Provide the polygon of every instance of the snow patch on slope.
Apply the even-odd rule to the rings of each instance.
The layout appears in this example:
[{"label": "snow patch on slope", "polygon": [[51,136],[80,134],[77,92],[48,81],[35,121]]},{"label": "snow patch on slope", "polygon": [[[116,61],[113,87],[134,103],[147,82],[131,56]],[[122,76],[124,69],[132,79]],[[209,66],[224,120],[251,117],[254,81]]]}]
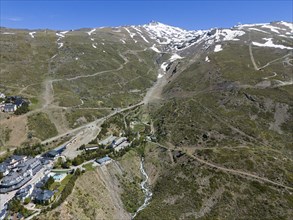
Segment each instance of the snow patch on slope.
[{"label": "snow patch on slope", "polygon": [[267,34],[270,34],[268,32],[255,28],[249,28],[249,30],[252,30],[260,32]]},{"label": "snow patch on slope", "polygon": [[125,27],[125,29],[129,34],[130,36],[134,41],[136,44],[137,42],[134,38],[134,37],[136,34],[129,31],[129,29]]},{"label": "snow patch on slope", "polygon": [[175,53],[175,54],[172,55],[168,61],[162,63],[160,67],[162,71],[158,74],[157,78],[161,78],[166,74],[167,68],[170,64],[176,60],[185,58],[183,57],[182,57]]},{"label": "snow patch on slope", "polygon": [[147,43],[149,43],[149,41],[139,32],[138,31],[139,36]]},{"label": "snow patch on slope", "polygon": [[253,45],[261,47],[269,47],[282,49],[286,49],[290,50],[293,49],[292,47],[288,47],[283,45],[277,45],[273,43],[272,38],[263,38],[266,42],[264,43],[252,42]]},{"label": "snow patch on slope", "polygon": [[62,46],[63,48],[64,43],[60,42],[61,39],[65,37],[63,33],[62,35],[61,31],[60,33],[56,33],[56,36],[58,36],[58,38],[56,42],[58,46],[58,48],[59,50]]},{"label": "snow patch on slope", "polygon": [[147,43],[149,43],[149,41],[143,36],[142,31],[137,28],[138,27],[132,26],[131,27],[135,30],[136,30],[138,35]]},{"label": "snow patch on slope", "polygon": [[223,50],[221,46],[221,44],[220,46],[219,44],[215,46],[214,51],[214,52],[218,52]]},{"label": "snow patch on slope", "polygon": [[160,67],[163,71],[166,71],[166,69],[168,65],[168,63],[167,62],[163,62]]},{"label": "snow patch on slope", "polygon": [[30,38],[34,38],[34,34],[37,32],[29,32],[29,35],[32,37]]},{"label": "snow patch on slope", "polygon": [[224,36],[223,41],[237,41],[240,39],[236,39],[236,37],[244,35],[245,33],[244,31],[234,30],[227,29],[223,29],[220,34],[223,36]]},{"label": "snow patch on slope", "polygon": [[263,25],[262,28],[270,29],[271,31],[279,34],[281,33],[278,31],[283,30],[287,31],[286,30],[286,29],[281,28],[267,24],[265,25]]},{"label": "snow patch on slope", "polygon": [[149,48],[158,53],[160,53],[162,52],[155,47],[157,45],[155,44],[153,45],[151,45],[153,46]]},{"label": "snow patch on slope", "polygon": [[62,46],[63,48],[64,43],[56,43],[58,44],[58,48],[59,50]]},{"label": "snow patch on slope", "polygon": [[90,37],[92,33],[96,31],[95,27],[94,29],[90,30],[92,31],[86,32]]},{"label": "snow patch on slope", "polygon": [[183,57],[182,57],[177,54],[173,54],[169,60],[171,62],[173,62],[178,59],[183,59]]},{"label": "snow patch on slope", "polygon": [[281,25],[285,26],[290,29],[291,32],[293,32],[293,23],[290,23],[282,21],[278,23],[282,24]]},{"label": "snow patch on slope", "polygon": [[56,37],[57,36],[61,38],[64,38],[65,36],[61,33],[56,33]]}]

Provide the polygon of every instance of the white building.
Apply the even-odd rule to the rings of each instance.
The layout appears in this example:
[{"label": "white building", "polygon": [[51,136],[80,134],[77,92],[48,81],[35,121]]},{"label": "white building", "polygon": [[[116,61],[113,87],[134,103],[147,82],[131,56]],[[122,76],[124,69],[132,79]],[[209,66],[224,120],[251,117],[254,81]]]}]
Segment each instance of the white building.
[{"label": "white building", "polygon": [[127,141],[125,141],[120,144],[115,146],[115,148],[113,145],[114,151],[116,151],[117,152],[129,146],[131,144]]},{"label": "white building", "polygon": [[112,142],[118,137],[111,135],[110,136],[103,140],[99,142],[99,145],[104,145],[105,146],[111,144],[112,144]]}]

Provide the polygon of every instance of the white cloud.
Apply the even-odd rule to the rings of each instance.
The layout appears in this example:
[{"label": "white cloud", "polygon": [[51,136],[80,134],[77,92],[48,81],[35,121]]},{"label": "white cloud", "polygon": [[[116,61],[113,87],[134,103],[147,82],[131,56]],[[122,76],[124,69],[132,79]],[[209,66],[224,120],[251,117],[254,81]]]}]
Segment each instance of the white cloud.
[{"label": "white cloud", "polygon": [[4,20],[16,22],[21,21],[24,19],[20,17],[6,17],[2,19]]}]

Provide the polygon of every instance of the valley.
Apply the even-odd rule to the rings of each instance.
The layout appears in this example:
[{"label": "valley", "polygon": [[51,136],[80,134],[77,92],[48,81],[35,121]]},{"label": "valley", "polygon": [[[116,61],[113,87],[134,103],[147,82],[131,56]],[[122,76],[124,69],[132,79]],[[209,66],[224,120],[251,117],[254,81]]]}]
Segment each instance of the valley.
[{"label": "valley", "polygon": [[[0,29],[1,57],[0,92],[7,96],[18,95],[30,100],[29,111],[21,115],[5,112],[0,113],[1,157],[6,158],[16,149],[24,149],[40,145],[47,151],[59,146],[67,146],[61,155],[65,160],[84,170],[75,182],[71,194],[56,208],[46,207],[35,219],[84,219],[288,219],[292,218],[293,168],[292,134],[293,126],[293,66],[293,24],[288,22],[273,22],[269,24],[238,25],[229,29],[217,28],[207,30],[189,31],[155,22],[146,25],[84,29],[66,31],[40,30]],[[110,143],[108,147],[99,143],[112,136],[128,139],[129,146],[116,151]],[[112,160],[109,164],[92,166],[95,155],[105,156],[109,154]],[[97,150],[89,154],[84,148],[97,146]],[[73,164],[83,157],[87,158],[77,165]]]}]

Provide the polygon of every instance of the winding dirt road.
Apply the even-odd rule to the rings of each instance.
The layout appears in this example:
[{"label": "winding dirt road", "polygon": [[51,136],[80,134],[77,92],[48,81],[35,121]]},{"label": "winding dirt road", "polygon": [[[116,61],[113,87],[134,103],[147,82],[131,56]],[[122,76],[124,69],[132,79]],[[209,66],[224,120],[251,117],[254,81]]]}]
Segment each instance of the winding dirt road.
[{"label": "winding dirt road", "polygon": [[[293,187],[290,187],[274,181],[268,179],[263,177],[258,176],[254,174],[249,173],[244,171],[231,169],[209,162],[191,154],[185,151],[184,151],[188,156],[203,164],[204,164],[212,168],[214,168],[222,171],[228,173],[239,176],[249,179],[252,179],[257,181],[262,182],[268,183],[275,186],[287,189],[288,190],[293,191]],[[165,149],[169,150],[169,148],[158,143],[149,141],[149,142],[154,144]]]}]

